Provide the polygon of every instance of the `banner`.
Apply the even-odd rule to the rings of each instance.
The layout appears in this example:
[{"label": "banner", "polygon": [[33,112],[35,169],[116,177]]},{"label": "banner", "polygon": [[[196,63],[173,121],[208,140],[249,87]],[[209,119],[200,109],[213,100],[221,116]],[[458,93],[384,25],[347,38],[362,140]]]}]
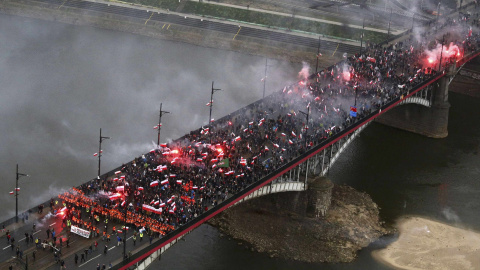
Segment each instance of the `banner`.
[{"label": "banner", "polygon": [[71,232],[79,235],[83,237],[88,238],[90,237],[90,231],[82,229],[78,227],[72,225],[71,228]]},{"label": "banner", "polygon": [[229,167],[229,159],[227,158],[225,159],[224,159],[218,162],[217,167],[222,168],[222,167],[224,168]]}]

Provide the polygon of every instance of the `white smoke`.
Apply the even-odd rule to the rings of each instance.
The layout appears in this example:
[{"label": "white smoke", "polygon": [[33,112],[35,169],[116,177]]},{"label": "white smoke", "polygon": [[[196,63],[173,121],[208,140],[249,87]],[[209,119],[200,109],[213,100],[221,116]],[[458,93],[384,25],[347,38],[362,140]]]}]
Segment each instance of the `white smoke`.
[{"label": "white smoke", "polygon": [[446,208],[442,209],[442,213],[447,220],[452,221],[456,223],[460,223],[461,221],[458,215],[449,207],[444,207]]},{"label": "white smoke", "polygon": [[304,62],[302,62],[302,68],[300,72],[298,74],[299,80],[303,80],[301,81],[307,80],[310,74],[310,67],[308,63]]}]

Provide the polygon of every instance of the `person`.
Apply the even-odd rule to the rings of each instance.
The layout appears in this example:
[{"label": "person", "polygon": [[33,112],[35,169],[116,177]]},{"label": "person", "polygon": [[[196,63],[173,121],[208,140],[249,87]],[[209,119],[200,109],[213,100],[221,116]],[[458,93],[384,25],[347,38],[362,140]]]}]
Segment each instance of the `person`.
[{"label": "person", "polygon": [[105,245],[104,250],[104,254],[106,255],[108,251],[108,249],[107,245]]},{"label": "person", "polygon": [[140,243],[143,239],[143,231],[140,231]]},{"label": "person", "polygon": [[97,250],[98,244],[98,243],[95,239],[94,246],[94,251]]},{"label": "person", "polygon": [[81,257],[80,262],[85,262],[85,254],[83,253],[81,253]]},{"label": "person", "polygon": [[98,263],[96,268],[97,270],[101,270],[100,264]]},{"label": "person", "polygon": [[85,258],[88,258],[88,251],[90,250],[86,249],[84,250]]},{"label": "person", "polygon": [[117,236],[117,246],[119,246],[120,245],[122,240],[120,236]]},{"label": "person", "polygon": [[34,250],[32,254],[33,259],[35,262],[36,256],[36,250]]},{"label": "person", "polygon": [[136,236],[134,233],[133,238],[133,244],[135,247],[136,243]]},{"label": "person", "polygon": [[78,254],[76,253],[75,252],[74,259],[75,264],[79,263],[78,262]]},{"label": "person", "polygon": [[106,266],[107,265],[103,264],[101,269],[104,270],[106,269]]},{"label": "person", "polygon": [[151,234],[150,233],[149,240],[150,244],[152,244],[153,239],[153,235]]},{"label": "person", "polygon": [[47,235],[47,239],[51,237],[50,236],[51,231],[49,227],[46,231]]},{"label": "person", "polygon": [[70,237],[67,237],[66,244],[67,247],[71,247],[69,245],[70,240]]}]

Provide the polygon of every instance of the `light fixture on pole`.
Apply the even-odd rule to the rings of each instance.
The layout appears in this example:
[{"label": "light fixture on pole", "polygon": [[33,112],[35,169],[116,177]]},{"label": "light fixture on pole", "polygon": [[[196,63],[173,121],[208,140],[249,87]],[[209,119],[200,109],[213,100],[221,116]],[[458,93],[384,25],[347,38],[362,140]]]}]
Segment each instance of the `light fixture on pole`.
[{"label": "light fixture on pole", "polygon": [[19,178],[23,176],[29,177],[29,175],[21,173],[19,173],[18,164],[16,166],[16,185],[15,189],[16,207],[15,218],[17,223],[18,221],[18,198],[19,194],[18,193],[19,189],[18,184]]},{"label": "light fixture on pole", "polygon": [[[212,132],[211,126],[212,118],[212,114],[213,98],[213,94],[217,91],[222,91],[222,89],[215,89],[214,86],[214,81],[212,81],[211,95],[210,102],[208,104],[210,108],[209,120],[208,124],[209,128],[209,131],[210,135]],[[211,142],[211,135],[210,136],[210,144]]]},{"label": "light fixture on pole", "polygon": [[102,130],[100,127],[99,143],[98,160],[98,172],[97,179],[100,179],[101,171],[101,160],[102,152],[101,145],[103,140],[110,139],[111,137],[102,136]]},{"label": "light fixture on pole", "polygon": [[167,114],[171,112],[166,111],[162,111],[162,102],[160,105],[159,116],[159,120],[157,128],[158,128],[157,147],[158,146],[160,145],[160,136],[161,124],[162,126],[161,122],[162,116],[163,114]]}]

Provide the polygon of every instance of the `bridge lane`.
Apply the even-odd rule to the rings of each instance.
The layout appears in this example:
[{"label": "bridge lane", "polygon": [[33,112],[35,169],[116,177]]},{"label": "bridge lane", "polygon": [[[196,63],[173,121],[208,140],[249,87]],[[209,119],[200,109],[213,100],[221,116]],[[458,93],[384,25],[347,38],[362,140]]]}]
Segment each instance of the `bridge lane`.
[{"label": "bridge lane", "polygon": [[[92,2],[79,0],[35,0],[35,1],[54,5],[64,8],[76,8],[93,12],[107,13],[124,16],[151,22],[159,22],[213,31],[232,34],[232,37],[238,32],[238,24],[217,22],[206,18],[205,19],[193,18],[187,14],[183,15],[178,15],[170,13],[162,13],[154,12],[152,17],[152,11],[148,12],[144,10],[140,9],[119,6],[112,4],[108,5],[103,3]],[[238,35],[240,37],[256,38],[313,48],[318,48],[318,37],[308,37],[301,35],[296,35],[254,27],[244,25]],[[321,40],[321,50],[335,51],[338,45],[338,51],[342,53],[354,54],[359,52],[359,46],[342,43],[333,42],[328,40]]]}]

